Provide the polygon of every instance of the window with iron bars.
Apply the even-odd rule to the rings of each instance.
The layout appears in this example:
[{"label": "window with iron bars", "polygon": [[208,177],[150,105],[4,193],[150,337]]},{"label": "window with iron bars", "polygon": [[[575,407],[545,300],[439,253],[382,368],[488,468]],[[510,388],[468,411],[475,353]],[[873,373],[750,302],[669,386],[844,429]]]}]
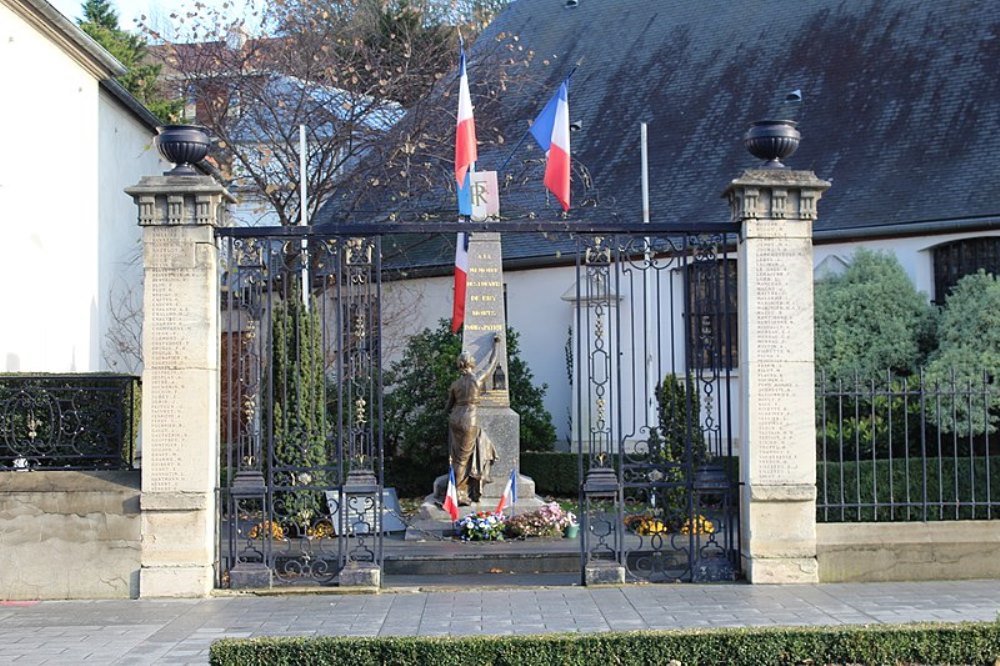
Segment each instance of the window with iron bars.
[{"label": "window with iron bars", "polygon": [[692,262],[686,268],[689,311],[687,321],[690,367],[697,368],[735,369],[738,365],[738,313],[737,264],[735,259],[725,259],[717,261]]},{"label": "window with iron bars", "polygon": [[943,305],[948,294],[961,278],[974,273],[981,269],[996,276],[1000,274],[1000,237],[985,237],[959,240],[939,245],[933,248],[934,280],[934,304]]}]

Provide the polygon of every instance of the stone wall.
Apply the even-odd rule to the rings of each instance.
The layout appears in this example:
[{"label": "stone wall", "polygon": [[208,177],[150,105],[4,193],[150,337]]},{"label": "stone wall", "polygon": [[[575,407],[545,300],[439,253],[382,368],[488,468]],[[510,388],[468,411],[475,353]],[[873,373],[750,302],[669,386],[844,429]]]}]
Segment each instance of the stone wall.
[{"label": "stone wall", "polygon": [[885,523],[821,523],[817,525],[817,554],[820,582],[861,582],[977,579],[1000,579],[1000,520],[988,521],[976,521]]},{"label": "stone wall", "polygon": [[0,600],[124,598],[137,598],[140,564],[140,472],[108,472],[34,471],[30,472],[0,472]]}]

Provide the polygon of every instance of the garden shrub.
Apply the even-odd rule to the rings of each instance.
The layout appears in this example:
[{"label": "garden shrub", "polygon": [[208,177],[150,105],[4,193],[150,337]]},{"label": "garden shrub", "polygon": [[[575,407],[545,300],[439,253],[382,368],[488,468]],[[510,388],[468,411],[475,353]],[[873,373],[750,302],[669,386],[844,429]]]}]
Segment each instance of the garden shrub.
[{"label": "garden shrub", "polygon": [[935,312],[925,295],[917,291],[893,254],[874,252],[862,248],[857,250],[844,273],[817,281],[815,287],[815,357],[817,367],[831,377],[849,377],[857,373],[892,371],[897,374],[911,374],[922,364],[934,343]]},{"label": "garden shrub", "polygon": [[928,365],[925,379],[928,383],[943,387],[956,394],[954,398],[946,396],[928,414],[928,418],[945,432],[964,436],[995,432],[1000,410],[1000,392],[991,386],[991,390],[974,390],[985,380],[990,386],[998,379],[995,375],[1000,369],[1000,284],[994,276],[980,270],[975,274],[964,276],[947,296],[939,325],[939,344]]},{"label": "garden shrub", "polygon": [[[309,309],[304,306],[299,287],[293,286],[285,298],[275,305],[272,317],[271,342],[271,399],[263,403],[270,406],[272,412],[264,417],[271,428],[273,456],[266,459],[278,486],[337,486],[340,480],[319,478],[317,470],[328,464],[326,386],[322,326],[319,309],[314,298]],[[291,490],[275,498],[275,509],[302,526],[308,524],[319,514],[325,513],[325,498],[320,492]]]},{"label": "garden shrub", "polygon": [[[987,519],[987,488],[1000,488],[1000,457],[978,457],[908,458],[819,463],[817,467],[817,520],[823,522],[922,521]],[[885,506],[891,502],[898,505],[894,507]]]},{"label": "garden shrub", "polygon": [[[435,477],[447,472],[447,399],[449,386],[459,376],[455,362],[461,351],[461,335],[451,333],[449,321],[442,319],[436,328],[423,330],[411,337],[400,360],[391,364],[384,374],[384,433],[387,464],[387,484],[396,486],[401,495],[429,493]],[[518,334],[509,328],[507,332],[508,382],[512,409],[520,415],[520,438],[522,451],[544,451],[553,449],[556,433],[550,414],[544,408],[543,400],[547,385],[534,385],[532,374],[519,355]]]},{"label": "garden shrub", "polygon": [[746,628],[618,633],[558,634],[527,636],[406,637],[359,638],[351,637],[287,637],[219,640],[210,647],[210,663],[214,666],[261,666],[303,664],[318,666],[350,665],[355,666],[419,666],[430,664],[441,666],[513,666],[588,666],[665,664],[674,661],[684,664],[725,664],[731,666],[756,666],[812,664],[993,664],[1000,656],[1000,622],[979,623],[775,628]]}]

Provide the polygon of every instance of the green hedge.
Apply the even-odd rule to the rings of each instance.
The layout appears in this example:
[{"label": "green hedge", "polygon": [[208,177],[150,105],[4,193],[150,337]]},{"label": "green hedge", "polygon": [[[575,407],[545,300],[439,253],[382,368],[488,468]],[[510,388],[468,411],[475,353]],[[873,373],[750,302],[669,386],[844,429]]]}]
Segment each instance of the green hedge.
[{"label": "green hedge", "polygon": [[[817,467],[817,515],[820,522],[918,521],[925,519],[921,504],[924,500],[925,466],[926,462],[926,496],[928,505],[926,520],[987,519],[987,506],[957,506],[961,503],[986,502],[988,486],[994,503],[992,515],[998,515],[996,503],[1000,501],[1000,457],[994,456],[987,461],[986,457],[934,458],[910,458],[908,467],[905,459],[887,460],[852,461],[841,463],[819,463]],[[881,505],[892,503],[898,505],[892,509],[886,506],[873,507],[876,501]],[[911,505],[908,516],[904,505],[908,500]],[[837,505],[847,505],[843,512]],[[987,486],[987,466],[990,474]]]},{"label": "green hedge", "polygon": [[536,493],[540,495],[547,495],[573,497],[577,496],[579,485],[578,454],[566,452],[522,452],[520,456],[521,464],[520,473],[532,478],[536,486]]},{"label": "green hedge", "polygon": [[215,642],[210,648],[210,664],[217,666],[326,665],[462,666],[480,665],[529,666],[589,666],[665,664],[675,660],[687,666],[694,664],[765,665],[813,663],[820,664],[994,664],[1000,657],[1000,623],[943,624],[857,626],[798,628],[763,628],[557,635],[437,638],[423,637],[351,638],[346,637],[226,639]]}]

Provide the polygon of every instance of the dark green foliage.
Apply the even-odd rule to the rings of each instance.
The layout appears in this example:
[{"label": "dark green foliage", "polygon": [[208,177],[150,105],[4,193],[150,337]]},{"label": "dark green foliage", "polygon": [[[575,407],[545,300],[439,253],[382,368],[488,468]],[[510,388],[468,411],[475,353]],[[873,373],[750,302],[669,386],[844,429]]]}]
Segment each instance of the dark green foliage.
[{"label": "dark green foliage", "polygon": [[[272,314],[271,398],[272,412],[270,423],[273,441],[273,457],[269,462],[278,484],[291,486],[316,484],[321,481],[310,470],[327,465],[326,383],[322,342],[322,326],[315,300],[307,313],[298,290],[293,287],[287,297],[276,305]],[[322,503],[318,493],[298,493],[285,499],[283,510],[306,522],[319,511]]]},{"label": "dark green foliage", "polygon": [[[935,457],[886,460],[819,463],[817,470],[817,521],[824,522],[919,521],[928,520],[967,520],[987,518],[987,482],[995,498],[1000,482],[1000,457],[994,456],[990,458],[980,457]],[[876,502],[880,504],[913,502],[908,514],[906,507],[873,507]],[[822,508],[826,505],[850,504],[843,511],[838,507]],[[923,509],[925,484],[928,505],[926,515]],[[975,507],[970,505],[974,500],[982,504]],[[959,502],[967,505],[958,508]],[[993,516],[998,514],[994,507]]]},{"label": "dark green foliage", "polygon": [[570,497],[574,497],[578,494],[579,482],[578,454],[566,452],[521,452],[521,473],[534,479],[537,494]]},{"label": "dark green foliage", "polygon": [[660,465],[664,483],[669,484],[656,491],[657,505],[663,509],[665,521],[673,525],[680,525],[689,514],[688,499],[688,470],[692,474],[707,460],[707,449],[700,422],[700,398],[697,390],[688,391],[689,385],[694,388],[694,381],[691,377],[687,382],[673,374],[668,374],[655,388],[659,421],[659,426],[650,433],[649,444],[651,462]]},{"label": "dark green foliage", "polygon": [[858,372],[863,373],[891,371],[898,374],[912,374],[922,363],[934,342],[934,310],[925,296],[916,290],[893,254],[870,252],[862,248],[855,253],[851,263],[843,274],[818,281],[815,287],[815,355],[817,367],[832,377],[848,377]]},{"label": "dark green foliage", "polygon": [[100,373],[57,374],[39,373],[2,373],[0,380],[0,467],[10,466],[14,458],[25,456],[32,468],[58,469],[63,468],[103,470],[108,469],[131,469],[135,461],[135,446],[141,424],[141,384],[138,377]]},{"label": "dark green foliage", "polygon": [[923,409],[933,409],[932,397],[923,397],[924,390],[919,377],[904,378],[890,377],[860,376],[826,380],[821,377],[817,390],[817,458],[830,462],[888,456],[891,448],[894,456],[919,454],[922,437],[934,438],[938,432],[930,424],[924,423],[925,433],[921,432],[921,416]]},{"label": "dark green foliage", "polygon": [[926,372],[928,382],[951,387],[955,390],[965,392],[956,399],[948,399],[929,416],[946,432],[955,432],[962,436],[995,432],[1000,410],[1000,391],[967,390],[971,386],[982,385],[984,379],[991,384],[995,382],[1000,362],[1000,284],[995,277],[981,270],[961,279],[947,297],[940,320],[938,349],[933,355]]},{"label": "dark green foliage", "polygon": [[[400,360],[391,364],[384,376],[384,433],[387,462],[387,485],[395,485],[401,494],[408,494],[403,488],[425,493],[435,477],[447,470],[447,421],[446,402],[450,385],[459,376],[455,363],[461,351],[461,335],[451,334],[449,321],[442,319],[436,329],[426,329],[411,337]],[[533,385],[531,372],[519,357],[518,336],[512,329],[507,329],[508,379],[512,409],[520,414],[520,438],[522,450],[551,450],[556,436],[554,425],[542,402],[547,387]]]},{"label": "dark green foliage", "polygon": [[146,58],[146,42],[144,38],[121,29],[119,25],[119,18],[109,0],[86,0],[82,6],[83,18],[78,21],[80,28],[108,51],[127,68],[126,73],[116,78],[119,83],[162,120],[173,121],[178,118],[182,107],[181,100],[163,100],[156,83],[161,70],[161,65],[148,62]]},{"label": "dark green foliage", "polygon": [[376,638],[287,638],[225,639],[215,642],[209,651],[212,666],[261,666],[303,664],[315,666],[349,665],[354,666],[414,666],[430,664],[441,666],[551,666],[589,666],[666,664],[672,660],[685,664],[725,664],[729,666],[764,666],[807,663],[828,664],[992,664],[1000,655],[1000,623],[969,623],[948,625],[858,626],[803,628],[752,628],[650,632],[435,638],[396,637]]}]

